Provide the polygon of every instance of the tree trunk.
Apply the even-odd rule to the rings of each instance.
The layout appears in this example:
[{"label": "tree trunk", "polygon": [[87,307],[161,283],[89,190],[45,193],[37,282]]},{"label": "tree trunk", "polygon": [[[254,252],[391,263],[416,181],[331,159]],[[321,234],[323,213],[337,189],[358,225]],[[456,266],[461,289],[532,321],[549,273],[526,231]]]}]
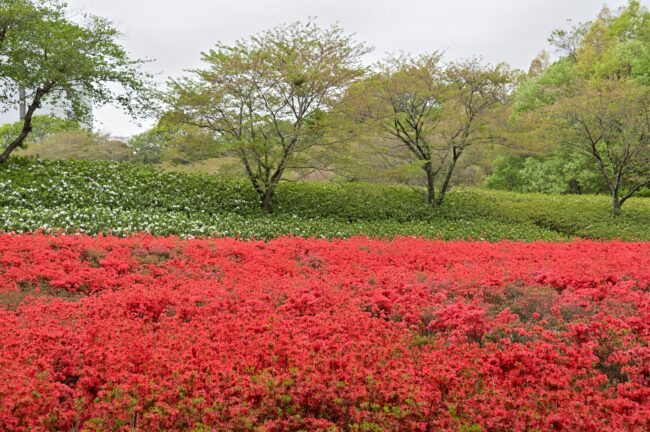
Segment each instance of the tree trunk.
[{"label": "tree trunk", "polygon": [[272,202],[275,193],[275,189],[279,183],[285,170],[287,161],[291,150],[289,149],[284,152],[282,159],[279,164],[277,168],[271,177],[269,182],[268,180],[261,198],[261,207],[266,213],[271,214],[273,211],[273,207]]},{"label": "tree trunk", "polygon": [[26,111],[23,121],[23,127],[20,134],[14,139],[0,155],[0,163],[4,163],[9,157],[11,153],[23,143],[31,131],[32,129],[32,118],[34,113],[40,106],[42,99],[49,90],[46,88],[39,88],[36,92],[34,99]]},{"label": "tree trunk", "polygon": [[618,194],[618,190],[616,189],[617,190],[612,190],[611,196],[612,208],[612,217],[616,217],[620,216],[621,212],[621,202],[619,199]]},{"label": "tree trunk", "polygon": [[18,137],[11,142],[3,152],[0,156],[0,163],[4,163],[8,158],[12,152],[22,144],[32,130],[31,123],[31,119],[28,120],[26,119],[22,130]]},{"label": "tree trunk", "polygon": [[438,207],[442,206],[443,201],[450,184],[450,181],[456,164],[459,157],[460,157],[460,153],[454,155],[451,161],[446,174],[442,183],[439,194],[435,203],[435,207]]},{"label": "tree trunk", "polygon": [[273,205],[272,201],[274,196],[274,191],[275,187],[273,185],[268,187],[267,188],[262,196],[261,201],[261,207],[263,211],[269,214],[273,213]]},{"label": "tree trunk", "polygon": [[436,199],[435,186],[435,174],[430,161],[425,164],[423,168],[426,174],[427,178],[427,203],[431,206],[435,206]]}]

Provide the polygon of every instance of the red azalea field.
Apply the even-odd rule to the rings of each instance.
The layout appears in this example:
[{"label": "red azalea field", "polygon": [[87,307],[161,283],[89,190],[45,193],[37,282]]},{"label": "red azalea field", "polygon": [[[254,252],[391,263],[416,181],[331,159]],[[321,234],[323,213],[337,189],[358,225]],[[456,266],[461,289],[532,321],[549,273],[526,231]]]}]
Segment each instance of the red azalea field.
[{"label": "red azalea field", "polygon": [[533,431],[537,430],[650,431],[650,244],[610,242],[536,243],[439,242],[410,239],[383,241],[362,238],[334,241],[285,238],[265,243],[230,239],[188,240],[139,236],[129,238],[37,235],[0,235],[0,429],[9,431],[154,430],[300,430]]}]

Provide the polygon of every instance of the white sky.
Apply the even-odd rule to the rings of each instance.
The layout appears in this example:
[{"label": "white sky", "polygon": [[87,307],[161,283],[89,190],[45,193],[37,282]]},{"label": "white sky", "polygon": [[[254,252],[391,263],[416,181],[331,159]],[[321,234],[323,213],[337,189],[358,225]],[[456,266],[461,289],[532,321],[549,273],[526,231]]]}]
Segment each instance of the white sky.
[{"label": "white sky", "polygon": [[[123,43],[134,57],[154,59],[147,67],[162,83],[170,76],[180,76],[185,69],[200,66],[200,53],[210,48],[218,41],[228,43],[282,23],[316,17],[319,24],[325,26],[337,22],[347,31],[356,34],[358,40],[364,41],[376,49],[368,58],[368,63],[380,59],[387,53],[403,50],[414,53],[444,50],[449,60],[478,55],[491,64],[504,61],[518,68],[527,69],[530,62],[542,49],[548,48],[546,40],[553,29],[566,26],[569,19],[575,22],[593,19],[606,2],[599,0],[314,0],[67,0],[73,11],[85,11],[111,19],[124,32]],[[99,129],[117,136],[129,136],[145,129],[154,121],[137,126],[115,108],[105,107],[95,111],[95,125]],[[608,0],[607,5],[614,10],[626,4],[627,0]]]}]

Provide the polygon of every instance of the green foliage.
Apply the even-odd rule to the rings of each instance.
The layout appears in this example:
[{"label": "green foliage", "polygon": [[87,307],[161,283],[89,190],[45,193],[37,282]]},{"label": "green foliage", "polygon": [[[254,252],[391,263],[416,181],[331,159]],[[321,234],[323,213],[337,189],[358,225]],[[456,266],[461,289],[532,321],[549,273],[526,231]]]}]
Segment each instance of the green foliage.
[{"label": "green foliage", "polygon": [[[24,1],[9,2],[22,4],[16,9],[3,9],[2,14],[11,20],[13,14],[20,15],[20,23],[7,33],[4,42],[0,48],[0,53],[5,59],[0,65],[0,75],[9,85],[5,86],[3,96],[10,102],[15,102],[18,87],[33,93],[38,88],[48,88],[48,100],[65,100],[81,120],[87,115],[85,99],[90,97],[95,104],[117,101],[129,110],[133,107],[131,98],[144,88],[143,76],[139,69],[142,62],[130,59],[124,49],[116,41],[120,33],[110,22],[100,17],[89,15],[81,17],[80,24],[65,17],[65,4],[54,1]],[[122,86],[123,93],[117,93],[113,85]]]},{"label": "green foliage", "polygon": [[636,240],[650,240],[650,199],[631,199],[627,213],[615,220],[608,216],[608,199],[601,196],[570,196],[510,193],[472,189],[455,189],[450,192],[448,205],[438,210],[428,207],[417,192],[404,187],[361,184],[301,183],[282,183],[278,190],[276,213],[267,216],[259,207],[256,193],[247,181],[229,181],[206,175],[192,175],[164,172],[144,165],[70,161],[38,161],[16,158],[0,167],[0,227],[6,231],[24,232],[39,229],[122,234],[141,231],[162,235],[178,234],[186,236],[239,236],[243,238],[267,239],[287,234],[312,237],[347,237],[357,235],[388,237],[399,235],[446,239],[521,240],[558,240],[576,237]]},{"label": "green foliage", "polygon": [[575,25],[570,29],[558,29],[552,32],[549,42],[565,55],[558,61],[543,71],[541,75],[525,82],[517,92],[516,112],[534,109],[553,102],[554,98],[547,93],[554,87],[570,85],[572,79],[578,78],[587,79],[621,79],[632,78],[646,85],[650,84],[650,11],[637,0],[630,0],[627,5],[615,14],[605,7],[594,21]]},{"label": "green foliage", "polygon": [[350,87],[346,97],[338,107],[342,123],[352,123],[345,128],[355,129],[363,138],[349,145],[342,152],[345,157],[337,159],[340,166],[351,165],[347,172],[363,174],[370,170],[375,177],[380,176],[408,183],[427,186],[426,202],[433,207],[441,206],[463,154],[469,149],[474,150],[496,142],[498,120],[506,105],[517,74],[506,65],[485,65],[475,58],[444,64],[440,53],[434,52],[415,57],[403,55],[389,57],[377,65],[371,75]]},{"label": "green foliage", "polygon": [[573,62],[575,62],[577,58],[577,53],[582,43],[585,34],[588,30],[591,24],[590,22],[573,24],[569,29],[559,28],[552,31],[548,41],[551,46],[555,47],[556,51],[562,54],[566,58]]},{"label": "green foliage", "polygon": [[513,112],[517,114],[537,109],[550,104],[556,100],[556,96],[554,90],[557,87],[569,86],[576,77],[577,71],[573,62],[567,58],[563,58],[551,65],[540,75],[525,81],[518,87],[513,103]]},{"label": "green foliage", "polygon": [[132,148],[135,155],[134,161],[146,164],[159,164],[162,160],[162,152],[167,143],[168,139],[167,134],[163,131],[159,131],[155,127],[146,131],[131,137],[128,142],[128,145]]},{"label": "green foliage", "polygon": [[[31,91],[48,86],[50,99],[65,99],[80,119],[87,115],[85,99],[89,98],[98,104],[115,101],[119,102],[127,109],[134,108],[128,97],[143,89],[143,74],[138,70],[143,61],[130,59],[126,52],[116,41],[119,36],[118,30],[107,20],[91,15],[81,17],[81,25],[65,18],[65,5],[54,1],[44,2],[24,1],[24,7],[40,19],[25,20],[8,34],[0,52],[7,57],[0,67],[0,74],[15,86],[6,89],[15,97],[17,86]],[[125,93],[117,93],[112,85],[120,85]],[[53,12],[42,12],[46,6]]]},{"label": "green foliage", "polygon": [[223,150],[212,133],[194,126],[188,125],[183,126],[165,121],[164,117],[156,126],[129,139],[128,145],[133,149],[134,157],[130,161],[151,164],[159,164],[165,162],[169,162],[174,165],[183,165],[206,160],[220,155]]},{"label": "green foliage", "polygon": [[561,148],[545,157],[530,155],[511,155],[497,159],[492,174],[486,178],[485,185],[492,189],[522,192],[569,194],[590,194],[606,192],[608,187],[603,181],[601,175],[594,169],[592,161],[581,154],[576,152],[570,152]]},{"label": "green foliage", "polygon": [[318,128],[314,127],[316,120],[338,100],[345,88],[365,72],[360,59],[369,50],[337,26],[324,29],[309,21],[279,26],[230,45],[220,43],[213,49],[203,54],[204,69],[191,71],[191,76],[170,81],[166,99],[171,111],[170,119],[184,125],[191,125],[210,130],[214,136],[220,138],[221,147],[240,158],[245,172],[259,198],[262,208],[269,213],[273,210],[272,202],[276,187],[289,167],[297,163],[297,158],[309,148],[323,143]]},{"label": "green foliage", "polygon": [[650,77],[648,66],[650,62],[650,52],[647,47],[650,42],[650,13],[646,7],[642,6],[638,0],[630,0],[627,6],[614,15],[608,9],[604,8],[595,21],[591,23],[585,33],[578,51],[576,61],[577,66],[587,77],[611,79],[634,78],[642,82],[647,82]]},{"label": "green foliage", "polygon": [[[567,157],[563,161],[549,156],[542,162],[535,159],[526,159],[520,169],[507,168],[488,181],[494,186],[513,180],[516,171],[522,182],[514,189],[565,192],[564,184],[592,183],[584,169],[600,176],[610,193],[613,215],[620,214],[622,205],[634,194],[650,185],[650,120],[646,112],[650,101],[650,11],[636,0],[630,0],[627,6],[613,15],[605,6],[594,21],[567,31],[558,30],[553,33],[550,41],[568,55],[521,85],[516,95],[513,110],[515,122],[519,122],[519,130],[527,130],[526,146],[546,147],[546,151],[563,151]],[[583,164],[572,156],[577,153],[589,155],[592,162]]]},{"label": "green foliage", "polygon": [[134,160],[133,150],[125,143],[121,141],[113,139],[109,136],[82,130],[68,132],[60,132],[52,134],[45,138],[39,143],[31,146],[25,150],[18,150],[15,155],[35,157],[43,159],[71,159],[97,161],[105,161],[124,162]]},{"label": "green foliage", "polygon": [[594,75],[599,78],[608,78],[612,77],[617,78],[632,77],[639,83],[645,85],[650,85],[650,49],[647,43],[637,40],[629,40],[614,45],[611,49],[604,53],[599,63],[594,66]]},{"label": "green foliage", "polygon": [[74,20],[68,18],[66,4],[53,0],[8,0],[0,4],[0,104],[14,108],[19,102],[19,89],[25,90],[26,115],[21,133],[14,137],[0,157],[2,162],[30,134],[32,118],[44,102],[68,108],[77,120],[86,120],[90,114],[88,100],[97,105],[116,103],[133,116],[141,116],[151,108],[152,101],[143,97],[147,91],[148,76],[139,71],[143,61],[131,59],[125,50],[118,42],[119,32],[108,20],[92,15],[77,15]]},{"label": "green foliage", "polygon": [[485,186],[491,189],[500,190],[521,192],[525,181],[523,173],[524,164],[528,157],[519,155],[510,155],[508,156],[498,156],[495,160],[495,167],[493,172],[485,180]]},{"label": "green foliage", "polygon": [[[81,131],[78,121],[71,119],[62,119],[49,115],[43,115],[41,116],[34,116],[32,120],[32,130],[28,138],[24,141],[22,146],[25,147],[32,143],[39,144],[48,137],[54,134],[64,132]],[[5,145],[19,135],[23,127],[23,121],[17,122],[0,126],[0,147]]]}]

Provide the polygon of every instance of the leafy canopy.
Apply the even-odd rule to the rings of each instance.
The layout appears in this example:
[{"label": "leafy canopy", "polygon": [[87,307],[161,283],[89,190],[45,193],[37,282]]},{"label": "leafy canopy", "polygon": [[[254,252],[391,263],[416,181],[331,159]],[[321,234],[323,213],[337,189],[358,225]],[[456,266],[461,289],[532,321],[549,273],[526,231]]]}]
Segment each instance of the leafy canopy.
[{"label": "leafy canopy", "polygon": [[[365,138],[364,145],[352,149],[360,152],[355,159],[365,161],[377,158],[375,167],[401,176],[408,181],[413,176],[425,180],[427,202],[435,207],[441,205],[458,162],[467,149],[494,142],[493,128],[498,111],[508,101],[515,78],[514,72],[504,65],[484,65],[477,58],[444,64],[440,53],[435,52],[415,57],[404,55],[390,57],[377,65],[372,75],[351,87],[341,109],[345,117],[350,118]],[[424,184],[421,180],[415,184]]]},{"label": "leafy canopy", "polygon": [[563,56],[540,73],[523,82],[517,91],[513,108],[515,114],[532,111],[551,104],[557,100],[557,88],[573,86],[578,80],[631,79],[643,85],[650,85],[650,11],[637,0],[630,0],[627,6],[615,14],[605,7],[594,21],[575,25],[569,29],[556,29],[548,40]]},{"label": "leafy canopy", "polygon": [[318,118],[341,98],[348,86],[365,72],[360,60],[368,50],[365,45],[357,42],[339,27],[320,28],[312,21],[282,25],[229,46],[221,43],[202,56],[206,68],[190,71],[190,76],[170,82],[167,100],[175,114],[178,122],[212,130],[217,140],[239,157],[248,178],[262,200],[262,208],[271,212],[271,201],[276,186],[301,153],[315,145],[323,144],[317,125]]},{"label": "leafy canopy", "polygon": [[66,16],[66,4],[55,0],[9,0],[3,2],[0,11],[0,102],[6,109],[18,105],[18,89],[25,89],[27,105],[35,111],[45,102],[66,105],[77,120],[83,120],[89,116],[89,102],[98,105],[115,102],[134,116],[142,115],[150,104],[143,96],[148,88],[148,75],[141,72],[142,60],[133,60],[118,42],[120,32],[106,19],[88,14],[72,18]]}]

